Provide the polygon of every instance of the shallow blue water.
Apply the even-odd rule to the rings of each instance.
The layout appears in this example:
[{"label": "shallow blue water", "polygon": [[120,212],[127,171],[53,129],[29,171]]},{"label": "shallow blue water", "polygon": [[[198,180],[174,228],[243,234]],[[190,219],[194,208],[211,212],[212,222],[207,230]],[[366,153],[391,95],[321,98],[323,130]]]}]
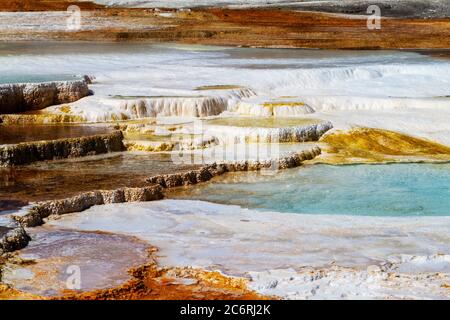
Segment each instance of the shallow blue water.
[{"label": "shallow blue water", "polygon": [[274,176],[266,176],[255,173],[248,173],[233,175],[228,175],[225,179],[202,185],[197,187],[182,197],[199,199],[218,203],[239,205],[243,207],[282,212],[325,214],[365,215],[378,216],[429,216],[450,215],[450,164],[402,164],[380,165],[354,165],[342,166],[316,165],[298,168],[284,171]]},{"label": "shallow blue water", "polygon": [[2,74],[0,77],[0,84],[23,83],[38,83],[43,82],[62,81],[66,81],[79,80],[83,78],[80,76],[76,76],[68,74],[24,74],[26,75],[20,74]]}]

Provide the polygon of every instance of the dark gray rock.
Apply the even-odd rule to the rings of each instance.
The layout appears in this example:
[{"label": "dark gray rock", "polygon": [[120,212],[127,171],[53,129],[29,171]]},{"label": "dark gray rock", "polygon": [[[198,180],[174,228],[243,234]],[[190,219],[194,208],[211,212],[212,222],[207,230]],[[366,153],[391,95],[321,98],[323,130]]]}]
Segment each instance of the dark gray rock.
[{"label": "dark gray rock", "polygon": [[87,82],[84,80],[78,80],[76,81],[48,82],[40,83],[16,84],[4,84],[0,85],[0,114],[15,113],[42,109],[54,105],[73,102],[78,100],[90,94]]},{"label": "dark gray rock", "polygon": [[[147,183],[157,184],[164,188],[169,188],[194,184],[211,180],[213,177],[221,175],[227,172],[244,171],[254,171],[271,168],[276,169],[283,169],[296,167],[301,165],[305,161],[313,159],[321,153],[321,149],[318,147],[314,147],[310,150],[304,151],[297,153],[290,154],[278,159],[257,161],[241,161],[219,164],[214,163],[196,170],[192,170],[187,172],[154,176],[146,179]],[[321,130],[327,130],[326,124]]]},{"label": "dark gray rock", "polygon": [[123,141],[123,135],[120,130],[110,133],[85,137],[33,142],[21,143],[13,145],[0,146],[0,166],[4,166],[23,165],[38,161],[51,160],[67,158],[81,157],[91,155],[102,154],[110,152],[116,152],[126,150]]},{"label": "dark gray rock", "polygon": [[88,209],[93,206],[111,203],[121,203],[128,202],[149,201],[158,200],[164,197],[160,186],[156,186],[149,186],[138,188],[127,188],[112,190],[102,190],[83,193],[70,198],[55,200],[40,202],[28,210],[25,214],[19,215],[13,215],[13,219],[25,227],[34,227],[44,224],[44,219],[53,216],[57,216],[70,213],[81,212]]},{"label": "dark gray rock", "polygon": [[13,228],[9,228],[2,236],[0,233],[0,255],[5,253],[10,252],[21,249],[27,246],[30,238],[25,231],[21,226],[18,226]]}]

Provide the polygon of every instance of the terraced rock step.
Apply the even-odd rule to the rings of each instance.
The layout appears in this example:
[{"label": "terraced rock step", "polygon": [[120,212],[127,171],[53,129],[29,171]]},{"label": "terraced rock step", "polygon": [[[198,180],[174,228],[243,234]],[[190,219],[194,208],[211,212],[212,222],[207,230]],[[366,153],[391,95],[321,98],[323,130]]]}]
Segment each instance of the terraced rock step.
[{"label": "terraced rock step", "polygon": [[186,138],[179,137],[178,141],[175,136],[170,136],[170,138],[162,137],[159,141],[135,140],[125,140],[125,145],[129,151],[141,151],[154,152],[167,151],[182,150],[186,151],[207,148],[215,145],[218,143],[214,137],[201,136],[196,138],[190,136]]},{"label": "terraced rock step", "polygon": [[61,114],[39,113],[33,114],[23,113],[18,114],[0,114],[0,123],[6,125],[45,125],[50,124],[73,123],[78,123],[85,122],[84,118],[77,115],[69,114]]},{"label": "terraced rock step", "polygon": [[203,167],[197,170],[193,170],[181,173],[178,173],[154,176],[147,179],[147,183],[155,183],[165,188],[170,188],[179,186],[195,184],[211,180],[214,176],[219,176],[227,172],[248,171],[256,171],[265,169],[269,170],[286,169],[300,166],[305,161],[313,159],[321,153],[321,149],[318,147],[313,147],[311,150],[287,155],[278,159],[256,160],[237,161],[217,164],[215,163]]},{"label": "terraced rock step", "polygon": [[15,113],[42,109],[53,105],[74,102],[90,94],[87,82],[84,80],[77,80],[75,81],[43,82],[44,83],[13,84],[4,84],[0,85],[0,114],[11,113]]},{"label": "terraced rock step", "polygon": [[[200,122],[194,122],[179,126],[173,126],[167,130],[167,135],[155,134],[155,129],[150,126],[136,127],[136,130],[132,127],[127,128],[125,133],[126,143],[130,150],[154,151],[189,150],[200,149],[220,144],[259,143],[285,143],[318,141],[322,135],[333,127],[332,122],[306,118],[287,118],[245,117],[241,118],[235,117],[220,117],[214,119],[204,120]],[[200,134],[195,134],[198,130],[202,130]]]},{"label": "terraced rock step", "polygon": [[123,151],[125,148],[122,141],[124,137],[120,131],[116,131],[109,134],[95,135],[86,137],[33,142],[14,144],[16,145],[7,145],[0,147],[0,165],[5,166],[22,165],[38,161],[79,157],[106,153],[111,152]]},{"label": "terraced rock step", "polygon": [[227,172],[242,171],[253,171],[265,169],[283,169],[296,167],[302,164],[303,161],[310,160],[321,153],[320,147],[315,147],[310,150],[288,155],[279,159],[260,161],[242,161],[219,164],[216,163],[205,166],[199,169],[179,173],[153,176],[145,181],[151,185],[138,188],[124,188],[113,190],[100,190],[84,193],[65,199],[46,201],[40,202],[33,206],[13,215],[13,219],[19,223],[24,227],[33,227],[44,224],[44,218],[77,212],[81,212],[93,206],[114,203],[149,201],[162,199],[164,195],[161,188],[169,188],[178,186],[195,184],[211,180],[213,177],[221,175]]},{"label": "terraced rock step", "polygon": [[36,141],[52,140],[74,138],[79,138],[79,137],[110,133],[115,130],[109,126],[101,125],[77,125],[73,124],[41,125],[6,125],[0,124],[0,145],[7,144],[13,144]]},{"label": "terraced rock step", "polygon": [[[206,117],[218,115],[225,111],[232,105],[241,99],[250,97],[256,94],[248,88],[238,88],[240,89],[218,90],[203,90],[205,94],[183,95],[151,96],[130,96],[114,95],[105,97],[101,95],[91,97],[87,100],[82,100],[66,106],[70,109],[70,113],[59,106],[53,106],[45,109],[46,114],[54,117],[53,119],[49,117],[50,121],[54,119],[58,121],[58,117],[70,115],[77,118],[80,122],[103,122],[133,120],[148,118],[173,116],[178,117]],[[34,119],[23,119],[32,121]]]},{"label": "terraced rock step", "polygon": [[104,191],[106,190],[87,192],[70,198],[41,202],[21,214],[16,214],[12,217],[23,226],[28,227],[34,227],[43,224],[43,219],[53,215],[54,216],[70,213],[79,212],[83,211],[93,206],[111,203],[117,203],[143,201],[149,201],[162,199],[163,195],[159,186],[151,186],[139,188],[126,188]]},{"label": "terraced rock step", "polygon": [[265,127],[249,126],[247,127],[219,125],[205,125],[205,134],[209,136],[213,136],[217,138],[220,143],[253,143],[257,142],[264,143],[278,143],[301,142],[318,141],[324,133],[333,128],[332,122],[323,122],[311,120],[311,121],[285,127],[273,127],[275,128]]},{"label": "terraced rock step", "polygon": [[134,188],[147,186],[145,179],[150,176],[186,171],[200,168],[202,164],[179,164],[173,162],[171,154],[161,153],[121,152],[110,153],[92,156],[54,161],[44,161],[24,166],[0,167],[0,174],[3,178],[0,182],[0,216],[6,212],[20,209],[29,203],[66,198],[75,196],[81,193],[96,190],[111,190],[128,187]]}]

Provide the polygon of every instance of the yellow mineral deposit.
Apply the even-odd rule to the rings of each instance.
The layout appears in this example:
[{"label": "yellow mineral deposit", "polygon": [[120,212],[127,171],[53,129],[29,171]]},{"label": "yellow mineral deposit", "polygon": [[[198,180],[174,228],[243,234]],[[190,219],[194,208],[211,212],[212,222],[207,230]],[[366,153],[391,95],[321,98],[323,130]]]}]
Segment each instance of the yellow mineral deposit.
[{"label": "yellow mineral deposit", "polygon": [[409,161],[419,160],[440,161],[446,161],[450,160],[450,147],[428,140],[386,130],[366,128],[356,128],[349,131],[336,131],[322,137],[320,141],[326,144],[324,150],[327,154],[316,161],[335,163],[372,162]]}]

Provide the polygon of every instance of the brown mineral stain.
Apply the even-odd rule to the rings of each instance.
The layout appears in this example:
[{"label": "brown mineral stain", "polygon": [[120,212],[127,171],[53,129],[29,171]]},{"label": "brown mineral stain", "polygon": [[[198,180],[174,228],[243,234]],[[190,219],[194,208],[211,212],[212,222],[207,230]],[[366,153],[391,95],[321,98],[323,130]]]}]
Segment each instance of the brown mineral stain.
[{"label": "brown mineral stain", "polygon": [[[248,289],[245,280],[226,277],[220,273],[188,268],[164,269],[157,268],[156,262],[131,270],[133,279],[118,287],[90,292],[83,293],[69,292],[60,297],[55,297],[56,300],[217,300],[263,300],[269,298],[260,295],[255,292]],[[184,284],[181,279],[187,280],[188,284]]]},{"label": "brown mineral stain", "polygon": [[22,292],[21,292],[10,287],[8,285],[0,284],[0,300],[27,300],[44,299],[40,297],[35,295],[34,295]]},{"label": "brown mineral stain", "polygon": [[209,86],[202,86],[198,87],[195,89],[196,91],[215,90],[226,90],[239,89],[243,88],[242,86],[234,85],[211,85]]},{"label": "brown mineral stain", "polygon": [[[263,296],[247,288],[247,279],[229,277],[217,272],[209,271],[187,267],[171,268],[162,268],[158,266],[153,254],[158,250],[154,247],[149,247],[149,263],[130,270],[131,279],[120,286],[86,292],[79,292],[72,290],[63,290],[59,296],[47,297],[22,292],[9,286],[0,284],[0,300],[9,299],[27,299],[76,300],[217,300],[260,300],[275,299],[276,297]],[[43,273],[40,278],[49,276]]]},{"label": "brown mineral stain", "polygon": [[[5,31],[4,37],[11,39],[17,38],[70,40],[172,42],[207,45],[298,48],[357,49],[445,49],[450,47],[450,19],[433,19],[385,18],[381,20],[382,26],[381,30],[367,30],[367,18],[336,14],[288,10],[275,8],[269,9],[254,8],[250,9],[198,8],[188,12],[178,12],[171,10],[173,16],[165,17],[152,11],[138,8],[112,8],[104,7],[87,2],[76,2],[87,16],[91,13],[97,19],[106,19],[112,23],[87,30],[72,32],[39,32],[35,30]],[[11,0],[0,2],[0,11],[36,11],[53,10],[66,11],[67,7],[75,2],[61,0],[17,1]]]},{"label": "brown mineral stain", "polygon": [[71,5],[75,5],[79,6],[83,10],[91,10],[96,9],[103,8],[103,6],[95,4],[90,1],[82,1],[82,2],[74,0],[2,0],[0,3],[0,11],[65,11]]},{"label": "brown mineral stain", "polygon": [[19,291],[14,289],[8,285],[1,283],[2,268],[6,262],[6,256],[1,256],[0,254],[0,300],[24,300],[39,299],[39,296]]},{"label": "brown mineral stain", "polygon": [[[16,125],[39,124],[49,124],[72,123],[81,123],[86,122],[85,118],[81,116],[77,115],[72,115],[67,113],[57,114],[46,113],[41,111],[31,113],[9,114],[0,115],[0,122],[7,125]],[[64,112],[63,110],[60,111]]]}]

